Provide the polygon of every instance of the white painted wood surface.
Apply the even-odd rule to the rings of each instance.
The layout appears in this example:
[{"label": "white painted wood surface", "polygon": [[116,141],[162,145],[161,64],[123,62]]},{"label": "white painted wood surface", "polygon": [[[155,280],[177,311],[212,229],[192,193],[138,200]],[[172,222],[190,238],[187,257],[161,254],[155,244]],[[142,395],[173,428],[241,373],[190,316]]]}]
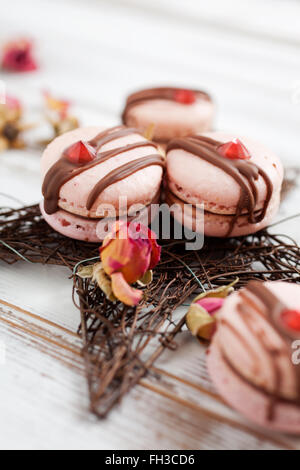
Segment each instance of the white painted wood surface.
[{"label": "white painted wood surface", "polygon": [[[215,0],[204,2],[193,0],[150,0],[91,0],[87,2],[80,0],[9,0],[1,10],[0,41],[21,34],[35,38],[42,68],[38,73],[27,75],[1,75],[7,86],[7,91],[23,99],[27,107],[28,119],[40,120],[42,99],[40,91],[46,88],[74,102],[76,112],[83,124],[111,125],[116,123],[127,93],[135,88],[155,84],[179,84],[203,87],[213,94],[218,104],[217,127],[250,135],[270,145],[283,159],[286,166],[299,165],[300,88],[299,21],[300,5],[297,1]],[[157,382],[154,375],[144,380],[105,421],[100,422],[88,413],[88,400],[79,340],[76,335],[79,316],[71,301],[71,287],[67,270],[55,267],[32,266],[21,262],[12,267],[0,263],[0,448],[51,449],[163,449],[247,449],[300,448],[300,439],[260,431],[227,407],[217,396],[206,376],[204,365],[204,352],[187,333],[182,334],[178,353],[167,353],[156,363],[162,378]],[[40,200],[39,152],[33,149],[20,152],[11,151],[0,156],[0,206],[18,204],[7,200],[3,193],[16,197],[27,204]],[[278,219],[298,212],[299,191],[295,191],[285,202]],[[300,240],[299,219],[280,226],[280,230]],[[61,300],[60,304],[55,303],[58,295]]]}]

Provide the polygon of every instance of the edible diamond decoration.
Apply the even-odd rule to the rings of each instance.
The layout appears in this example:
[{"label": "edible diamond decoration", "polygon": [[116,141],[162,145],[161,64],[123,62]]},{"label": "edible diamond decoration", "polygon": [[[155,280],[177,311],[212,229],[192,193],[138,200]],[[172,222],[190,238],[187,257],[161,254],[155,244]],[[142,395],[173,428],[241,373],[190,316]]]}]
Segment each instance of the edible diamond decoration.
[{"label": "edible diamond decoration", "polygon": [[236,138],[231,141],[223,144],[218,147],[218,153],[224,157],[230,159],[237,159],[248,160],[252,157],[251,156],[248,150],[242,142],[237,138]]},{"label": "edible diamond decoration", "polygon": [[196,99],[196,95],[193,91],[189,90],[185,90],[181,89],[183,90],[176,90],[174,96],[175,101],[179,103],[188,105],[191,104],[195,103]]},{"label": "edible diamond decoration", "polygon": [[64,153],[64,155],[71,163],[78,164],[85,164],[90,162],[93,161],[96,155],[95,149],[87,143],[86,143],[82,141],[79,141],[69,147]]},{"label": "edible diamond decoration", "polygon": [[281,314],[281,319],[284,325],[288,328],[295,331],[300,332],[300,310],[292,310],[286,309],[288,310],[284,310]]}]

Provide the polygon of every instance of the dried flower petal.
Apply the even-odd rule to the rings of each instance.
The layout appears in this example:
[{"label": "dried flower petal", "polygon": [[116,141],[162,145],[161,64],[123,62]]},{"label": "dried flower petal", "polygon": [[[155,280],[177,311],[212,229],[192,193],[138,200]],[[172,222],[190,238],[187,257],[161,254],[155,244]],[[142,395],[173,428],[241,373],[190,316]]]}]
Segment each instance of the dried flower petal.
[{"label": "dried flower petal", "polygon": [[62,99],[55,98],[55,97],[51,95],[48,91],[44,91],[44,96],[46,104],[46,106],[49,110],[57,112],[60,114],[61,118],[65,118],[67,115],[71,104],[69,101]]},{"label": "dried flower petal", "polygon": [[8,149],[9,148],[9,144],[7,140],[7,139],[3,138],[5,137],[0,137],[0,152],[2,152]]},{"label": "dried flower petal", "polygon": [[80,278],[85,279],[91,279],[93,276],[94,265],[91,265],[87,266],[80,266],[76,273]]},{"label": "dried flower petal", "polygon": [[105,294],[107,298],[111,301],[115,301],[116,297],[113,295],[111,279],[107,276],[102,266],[102,263],[98,262],[93,265],[79,267],[76,274],[83,279],[91,279],[98,284],[100,288]]},{"label": "dried flower petal", "polygon": [[142,291],[133,288],[129,285],[121,272],[111,274],[112,286],[112,290],[114,295],[122,302],[126,305],[131,306],[136,306],[141,300],[143,295]]},{"label": "dried flower petal", "polygon": [[33,56],[33,46],[32,42],[26,39],[22,39],[7,43],[4,48],[2,60],[2,68],[9,71],[16,72],[28,72],[36,70],[38,67],[34,57]]},{"label": "dried flower petal", "polygon": [[16,110],[21,111],[22,109],[21,101],[14,97],[6,95],[5,98],[5,106],[10,110]]},{"label": "dried flower petal", "polygon": [[1,121],[5,123],[10,122],[16,122],[21,118],[23,109],[22,108],[21,102],[17,99],[11,96],[6,95],[5,98],[5,102],[4,104],[0,104],[0,117]]},{"label": "dried flower petal", "polygon": [[199,305],[206,311],[210,314],[214,313],[215,311],[220,310],[224,302],[224,298],[210,297],[211,298],[205,297],[207,298],[200,299],[195,302],[198,306]]},{"label": "dried flower petal", "polygon": [[142,278],[137,281],[140,286],[144,287],[150,284],[153,280],[153,274],[152,270],[148,270],[144,275]]},{"label": "dried flower petal", "polygon": [[[154,266],[154,261],[158,262],[160,251],[156,246],[157,245],[155,237],[148,228],[139,224],[128,224],[118,221],[114,225],[112,230],[103,243],[100,253],[102,262],[89,266],[80,267],[77,272],[78,276],[84,279],[89,278],[96,282],[105,294],[108,299],[112,301],[119,300],[125,304],[131,306],[136,306],[141,300],[144,293],[140,290],[132,288],[130,284],[137,282],[143,287],[152,282],[152,272],[149,268],[151,262]],[[153,256],[153,260],[151,259],[152,247],[154,252]]]},{"label": "dried flower petal", "polygon": [[92,279],[97,282],[99,286],[106,296],[108,300],[112,301],[112,302],[116,301],[116,297],[113,293],[112,283],[111,279],[107,276],[102,266],[102,263],[96,263],[93,267],[93,275]]},{"label": "dried flower petal", "polygon": [[193,335],[201,339],[210,340],[215,332],[216,328],[216,315],[220,310],[226,297],[234,291],[234,285],[239,281],[237,279],[228,286],[224,286],[204,292],[195,298],[188,311],[186,318],[186,322],[187,326]]},{"label": "dried flower petal", "polygon": [[7,139],[10,142],[12,142],[16,140],[18,136],[20,131],[16,124],[8,122],[3,126],[2,131],[2,133],[3,137]]},{"label": "dried flower petal", "polygon": [[198,304],[192,304],[189,309],[186,319],[187,326],[193,335],[203,339],[210,340],[215,332],[216,326],[216,321],[214,317],[207,313],[207,311]]},{"label": "dried flower petal", "polygon": [[23,108],[19,100],[11,96],[5,95],[5,104],[0,104],[0,152],[12,148],[17,149],[21,149],[25,147],[25,143],[21,136],[21,133],[34,127],[33,125],[23,124],[21,121]]},{"label": "dried flower petal", "polygon": [[149,267],[150,270],[155,268],[155,267],[158,263],[160,261],[161,255],[161,247],[157,242],[157,238],[155,233],[149,229],[148,228],[148,232],[149,240],[151,244],[151,257]]},{"label": "dried flower petal", "polygon": [[236,280],[231,283],[227,286],[221,286],[215,289],[212,289],[208,291],[201,293],[192,301],[195,302],[200,299],[213,297],[220,298],[225,298],[231,293],[234,291],[234,287],[237,283],[240,280],[237,278]]},{"label": "dried flower petal", "polygon": [[50,139],[45,140],[40,143],[46,145],[50,143],[54,138],[78,128],[79,126],[79,121],[76,117],[69,114],[71,104],[68,100],[57,98],[52,95],[47,91],[44,91],[43,94],[45,101],[47,119],[52,127],[54,132],[54,136]]},{"label": "dried flower petal", "polygon": [[65,118],[54,121],[49,120],[52,124],[54,130],[55,136],[59,136],[67,132],[69,132],[78,128],[79,126],[79,122],[77,118],[73,116],[66,116]]}]

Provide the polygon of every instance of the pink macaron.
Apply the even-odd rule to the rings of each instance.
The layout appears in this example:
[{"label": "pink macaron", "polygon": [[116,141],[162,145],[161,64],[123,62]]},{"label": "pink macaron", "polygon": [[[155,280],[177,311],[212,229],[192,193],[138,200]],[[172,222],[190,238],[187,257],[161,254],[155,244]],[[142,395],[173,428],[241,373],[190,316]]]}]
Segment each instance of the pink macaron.
[{"label": "pink macaron", "polygon": [[219,314],[217,332],[213,338],[207,359],[209,373],[215,385],[222,396],[230,405],[255,423],[267,428],[284,432],[300,434],[300,293],[300,286],[284,282],[268,282],[252,281],[244,288],[227,298]]},{"label": "pink macaron", "polygon": [[43,193],[44,199],[41,205],[42,214],[51,227],[62,234],[71,238],[93,242],[102,241],[109,229],[110,224],[120,218],[135,219],[147,224],[151,221],[150,205],[159,203],[161,185],[165,160],[158,151],[156,145],[143,137],[138,130],[122,126],[118,126],[104,131],[96,127],[83,128],[64,134],[53,141],[45,150],[41,161],[43,184]]},{"label": "pink macaron", "polygon": [[213,122],[215,111],[215,107],[210,96],[203,91],[170,87],[155,88],[147,89],[134,93],[128,97],[122,116],[123,123],[129,126],[135,127],[146,133],[149,128],[153,131],[153,140],[164,147],[172,138],[180,137],[195,133],[199,133],[208,131],[212,129]]},{"label": "pink macaron", "polygon": [[239,236],[257,232],[269,225],[278,211],[283,177],[283,168],[280,160],[274,153],[260,144],[249,139],[231,134],[216,132],[212,132],[204,134],[175,139],[169,142],[167,149],[167,178],[166,201],[172,208],[172,212],[177,220],[188,228],[197,232],[202,231],[208,236],[218,237]]}]

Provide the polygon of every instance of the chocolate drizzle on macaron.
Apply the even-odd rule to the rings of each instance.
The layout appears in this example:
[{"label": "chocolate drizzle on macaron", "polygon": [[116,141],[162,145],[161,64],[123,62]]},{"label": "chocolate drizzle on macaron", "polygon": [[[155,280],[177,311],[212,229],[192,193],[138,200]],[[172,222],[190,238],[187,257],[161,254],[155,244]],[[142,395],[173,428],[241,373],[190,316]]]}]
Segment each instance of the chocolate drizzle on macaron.
[{"label": "chocolate drizzle on macaron", "polygon": [[[167,152],[177,149],[182,149],[200,158],[222,170],[234,179],[240,188],[240,195],[235,214],[231,218],[228,231],[226,236],[230,236],[237,221],[240,216],[247,214],[249,223],[254,224],[260,223],[265,217],[273,192],[273,184],[271,180],[264,170],[247,158],[248,159],[235,159],[225,158],[218,150],[222,143],[211,138],[198,135],[174,139],[168,143]],[[264,179],[267,192],[265,201],[262,209],[257,210],[258,194],[256,183],[260,176]]]},{"label": "chocolate drizzle on macaron", "polygon": [[156,150],[151,155],[128,162],[104,176],[99,181],[90,192],[87,202],[87,209],[90,210],[100,194],[109,186],[123,179],[144,168],[154,165],[165,166],[165,160],[158,152],[155,144],[146,140],[123,146],[102,152],[100,151],[102,146],[112,141],[131,134],[141,134],[138,130],[122,126],[118,126],[100,133],[92,139],[85,143],[87,147],[94,149],[95,157],[92,161],[78,163],[70,160],[68,156],[69,147],[64,151],[61,157],[48,171],[44,179],[42,190],[44,198],[44,204],[45,212],[50,215],[58,211],[59,207],[59,195],[62,186],[76,176],[116,156],[128,151],[138,148],[152,147]]},{"label": "chocolate drizzle on macaron", "polygon": [[[158,87],[156,88],[152,88],[139,91],[132,94],[128,97],[126,103],[125,108],[122,114],[122,120],[123,124],[127,124],[127,116],[129,111],[136,106],[148,101],[155,100],[164,100],[176,102],[183,104],[191,104],[197,99],[203,99],[201,100],[211,101],[211,97],[205,92],[200,90],[188,90],[172,87]],[[187,99],[184,103],[184,99],[182,101],[181,97],[185,98],[184,97],[184,94],[188,94]],[[192,95],[195,98],[191,99]]]},{"label": "chocolate drizzle on macaron", "polygon": [[[291,345],[294,340],[300,338],[300,334],[286,328],[281,319],[281,315],[287,308],[284,302],[275,295],[268,287],[265,283],[258,281],[251,281],[247,286],[238,293],[241,299],[237,307],[240,318],[245,324],[250,334],[255,335],[269,359],[272,369],[274,380],[274,391],[271,393],[259,386],[255,385],[243,376],[242,372],[238,371],[222,350],[222,356],[230,368],[242,379],[269,397],[269,405],[267,411],[267,419],[272,422],[276,416],[276,406],[279,401],[283,401],[300,406],[300,368],[295,365],[292,365],[295,377],[297,395],[295,399],[282,398],[281,389],[284,379],[279,362],[279,358],[287,355],[292,364],[291,356],[292,352]],[[264,333],[259,334],[253,327],[251,311],[262,317],[276,332],[282,340],[282,347],[273,347]],[[260,359],[246,337],[243,336],[233,324],[223,317],[222,324],[229,328],[232,333],[238,338],[242,345],[249,353],[252,357],[254,363],[258,363]]]}]

